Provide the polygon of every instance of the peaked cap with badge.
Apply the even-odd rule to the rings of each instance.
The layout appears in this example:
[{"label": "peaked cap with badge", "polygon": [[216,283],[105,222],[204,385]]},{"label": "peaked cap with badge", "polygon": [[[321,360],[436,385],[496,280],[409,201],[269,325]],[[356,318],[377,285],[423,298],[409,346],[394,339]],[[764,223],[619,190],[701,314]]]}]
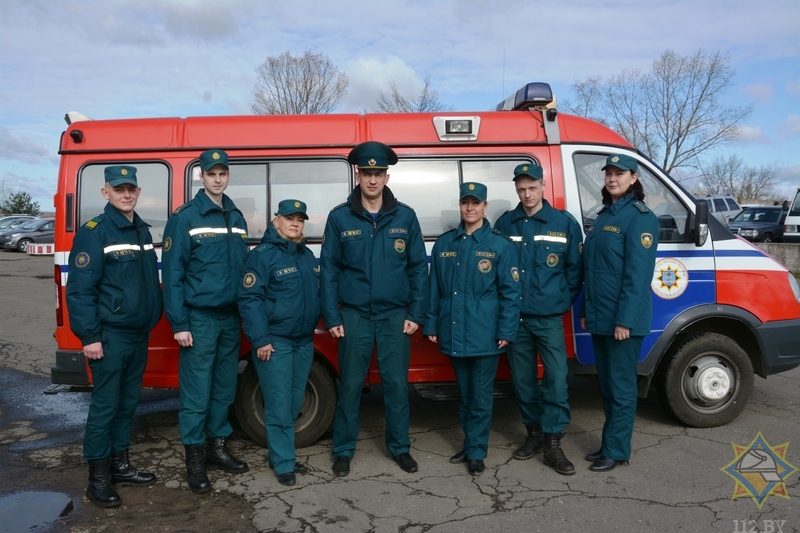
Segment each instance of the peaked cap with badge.
[{"label": "peaked cap with badge", "polygon": [[113,187],[119,186],[125,184],[131,184],[138,187],[138,184],[136,174],[136,167],[125,165],[118,165],[105,167],[104,172],[105,181]]},{"label": "peaked cap with badge", "polygon": [[486,201],[487,196],[487,188],[484,184],[476,182],[465,182],[460,187],[460,193],[459,198],[460,200],[470,196],[476,198],[480,202]]},{"label": "peaked cap with badge", "polygon": [[521,177],[526,177],[535,180],[543,180],[543,169],[540,165],[533,163],[524,163],[515,167],[513,181],[515,181]]},{"label": "peaked cap with badge", "polygon": [[307,207],[304,202],[294,199],[288,199],[280,201],[276,215],[286,216],[298,213],[303,215],[304,219],[308,220]]},{"label": "peaked cap with badge", "polygon": [[225,151],[217,149],[204,151],[199,158],[200,166],[202,170],[207,171],[217,165],[222,165],[226,168],[228,168],[228,155]]},{"label": "peaked cap with badge", "polygon": [[638,170],[638,164],[636,160],[629,156],[621,154],[612,154],[607,157],[605,166],[600,169],[604,170],[609,167],[615,167],[622,170],[629,170],[635,174]]},{"label": "peaked cap with badge", "polygon": [[348,162],[357,167],[360,171],[373,172],[377,172],[388,169],[389,165],[397,164],[398,158],[395,152],[388,146],[382,143],[375,141],[368,141],[358,145],[352,149],[348,156]]}]

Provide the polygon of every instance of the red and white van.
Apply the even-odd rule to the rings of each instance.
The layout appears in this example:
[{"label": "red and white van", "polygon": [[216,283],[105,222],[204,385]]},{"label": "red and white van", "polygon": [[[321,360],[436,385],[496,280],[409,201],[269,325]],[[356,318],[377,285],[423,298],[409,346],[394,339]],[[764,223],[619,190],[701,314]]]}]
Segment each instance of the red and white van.
[{"label": "red and white van", "polygon": [[[638,160],[647,203],[661,221],[657,262],[653,274],[653,330],[644,343],[639,365],[641,396],[655,383],[665,407],[684,423],[698,427],[722,425],[736,418],[748,401],[756,374],[763,377],[800,366],[800,288],[789,271],[761,251],[733,235],[708,212],[704,201],[696,205],[691,195],[620,136],[597,122],[559,113],[552,105],[552,94],[547,83],[531,83],[514,93],[493,112],[249,116],[92,120],[71,112],[59,147],[61,159],[56,196],[55,279],[57,294],[56,361],[51,373],[53,384],[89,385],[92,378],[78,339],[71,333],[64,299],[68,270],[68,256],[76,230],[102,210],[103,168],[115,164],[135,165],[142,190],[136,210],[149,224],[159,253],[166,217],[198,191],[198,154],[209,148],[224,148],[230,155],[231,183],[226,192],[246,215],[252,244],[258,244],[280,200],[290,197],[304,199],[310,210],[305,232],[317,254],[328,212],[352,191],[355,176],[345,157],[356,144],[375,139],[394,147],[400,162],[390,169],[390,186],[397,198],[416,210],[429,251],[436,237],[458,224],[458,187],[465,180],[487,184],[490,221],[518,204],[511,172],[518,163],[535,161],[543,167],[547,186],[544,197],[555,207],[566,209],[587,227],[601,207],[602,167],[608,153],[624,153]],[[315,341],[315,359],[297,426],[297,445],[309,445],[331,427],[337,394],[337,343],[319,325]],[[413,337],[409,382],[423,395],[436,398],[455,379],[447,358],[418,334]],[[144,387],[178,387],[178,347],[164,318],[153,331]],[[244,342],[236,408],[240,424],[255,440],[264,443],[263,404],[248,345]],[[579,328],[576,311],[564,316],[566,344],[572,374],[595,374],[590,335]],[[377,367],[373,362],[364,387],[380,382]],[[498,372],[498,379],[509,378],[504,362]]]}]

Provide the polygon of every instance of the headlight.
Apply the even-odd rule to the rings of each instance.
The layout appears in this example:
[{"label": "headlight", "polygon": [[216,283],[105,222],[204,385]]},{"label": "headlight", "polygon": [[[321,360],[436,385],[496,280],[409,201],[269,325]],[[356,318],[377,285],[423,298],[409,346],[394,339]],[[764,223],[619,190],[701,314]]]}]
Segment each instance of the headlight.
[{"label": "headlight", "polygon": [[798,231],[798,226],[796,225],[786,225],[784,231],[788,233],[797,233]]},{"label": "headlight", "polygon": [[752,237],[754,238],[758,236],[758,230],[741,230],[738,234],[747,237]]},{"label": "headlight", "polygon": [[788,275],[790,285],[793,293],[796,299],[800,302],[800,285],[798,285],[798,282],[793,275],[792,272],[789,272]]},{"label": "headlight", "polygon": [[22,234],[20,233],[15,233],[10,235],[11,238],[17,237]]}]

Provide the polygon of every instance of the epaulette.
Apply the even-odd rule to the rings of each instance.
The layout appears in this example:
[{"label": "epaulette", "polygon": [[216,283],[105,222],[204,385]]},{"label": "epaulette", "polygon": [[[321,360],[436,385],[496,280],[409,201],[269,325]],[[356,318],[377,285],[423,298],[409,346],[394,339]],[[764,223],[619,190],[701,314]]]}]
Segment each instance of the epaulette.
[{"label": "epaulette", "polygon": [[407,204],[404,203],[396,200],[396,204],[400,206],[402,206],[409,209],[413,211],[413,208]]},{"label": "epaulette", "polygon": [[274,247],[275,246],[271,243],[264,243],[253,249],[254,254],[255,253],[259,253],[259,254]]},{"label": "epaulette", "polygon": [[177,214],[183,209],[191,203],[192,202],[188,202],[180,206],[173,211],[173,214]]},{"label": "epaulette", "polygon": [[637,200],[633,202],[634,206],[635,206],[643,213],[647,213],[650,211],[648,207],[640,200]]},{"label": "epaulette", "polygon": [[561,210],[562,213],[569,219],[577,224],[578,224],[578,221],[576,219],[569,211],[565,210]]},{"label": "epaulette", "polygon": [[85,225],[83,226],[89,230],[92,230],[99,224],[103,221],[105,217],[102,215],[100,215],[83,224]]},{"label": "epaulette", "polygon": [[513,242],[509,236],[508,236],[496,229],[493,229],[493,233],[505,239],[510,242]]},{"label": "epaulette", "polygon": [[347,201],[342,203],[332,208],[331,211],[334,211],[339,209],[348,205]]}]

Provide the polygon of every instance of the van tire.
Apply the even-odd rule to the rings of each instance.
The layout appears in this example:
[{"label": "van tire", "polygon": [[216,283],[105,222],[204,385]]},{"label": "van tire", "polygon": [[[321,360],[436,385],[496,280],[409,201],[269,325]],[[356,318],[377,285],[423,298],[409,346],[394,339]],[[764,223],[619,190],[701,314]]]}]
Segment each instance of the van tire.
[{"label": "van tire", "polygon": [[[299,449],[313,444],[332,427],[337,402],[338,392],[334,378],[327,368],[315,356],[311,369],[299,415],[295,423],[295,446]],[[253,363],[249,362],[238,378],[235,412],[238,422],[249,437],[262,446],[268,447],[265,429],[263,399],[257,374]]]},{"label": "van tire", "polygon": [[739,415],[747,404],[753,388],[754,374],[752,363],[742,348],[731,338],[715,333],[704,333],[690,336],[680,341],[668,354],[661,364],[656,380],[660,401],[669,412],[686,425],[699,428],[720,426],[729,423]]}]

